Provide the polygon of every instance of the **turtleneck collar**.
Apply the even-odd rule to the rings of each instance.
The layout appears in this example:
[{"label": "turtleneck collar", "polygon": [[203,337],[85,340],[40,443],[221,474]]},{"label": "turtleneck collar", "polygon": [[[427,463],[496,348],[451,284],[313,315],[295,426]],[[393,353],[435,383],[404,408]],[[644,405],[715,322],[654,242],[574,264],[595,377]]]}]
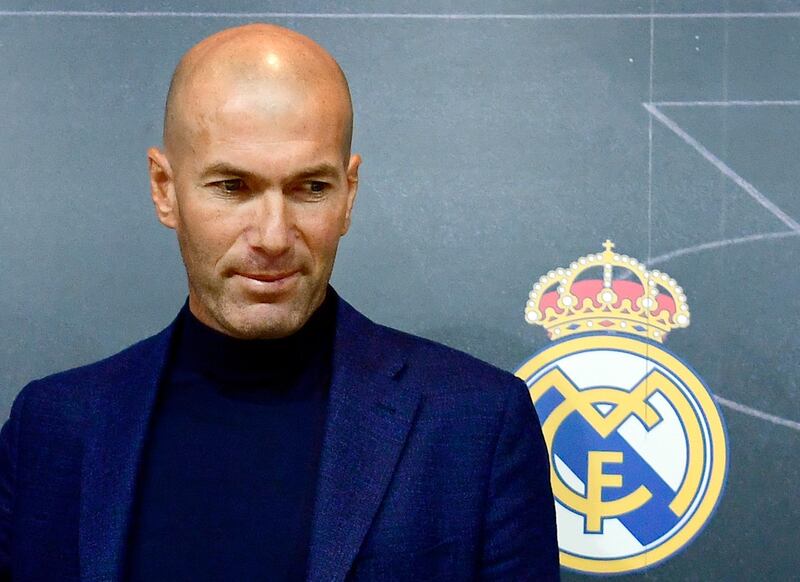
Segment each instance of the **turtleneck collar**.
[{"label": "turtleneck collar", "polygon": [[289,386],[309,367],[324,366],[330,362],[335,331],[336,295],[329,287],[325,300],[300,330],[285,338],[256,340],[234,338],[205,325],[192,314],[186,301],[179,316],[179,331],[174,351],[173,365],[178,369],[195,371],[211,380],[231,384],[268,384],[277,388],[284,385]]}]

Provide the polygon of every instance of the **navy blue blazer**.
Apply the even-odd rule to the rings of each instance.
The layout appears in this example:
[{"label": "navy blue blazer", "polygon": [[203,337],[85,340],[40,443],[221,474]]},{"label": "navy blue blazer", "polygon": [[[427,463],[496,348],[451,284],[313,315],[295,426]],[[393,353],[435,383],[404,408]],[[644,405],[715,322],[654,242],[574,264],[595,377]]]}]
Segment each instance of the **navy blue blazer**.
[{"label": "navy blue blazer", "polygon": [[[333,371],[311,539],[308,581],[551,580],[558,579],[558,554],[547,452],[526,385],[514,376],[447,347],[375,324],[338,298]],[[139,463],[158,386],[168,355],[174,323],[162,332],[100,362],[31,382],[17,397],[0,436],[0,578],[21,581],[111,581],[120,579]]]}]

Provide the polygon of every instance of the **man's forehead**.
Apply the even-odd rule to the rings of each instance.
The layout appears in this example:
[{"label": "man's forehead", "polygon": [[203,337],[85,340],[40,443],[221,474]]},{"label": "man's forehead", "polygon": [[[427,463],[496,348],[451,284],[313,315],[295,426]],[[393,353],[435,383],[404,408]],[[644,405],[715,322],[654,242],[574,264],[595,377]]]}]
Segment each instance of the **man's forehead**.
[{"label": "man's forehead", "polygon": [[187,89],[182,106],[190,109],[194,115],[235,115],[240,114],[265,115],[290,114],[307,110],[305,114],[313,114],[313,107],[308,107],[309,103],[317,102],[321,107],[329,103],[317,88],[288,79],[269,77],[245,77],[232,74],[217,74],[212,76],[196,79]]},{"label": "man's forehead", "polygon": [[337,100],[328,99],[326,92],[310,91],[301,86],[282,83],[244,82],[233,81],[205,92],[199,89],[193,99],[188,99],[182,114],[185,126],[190,134],[212,137],[241,135],[267,142],[284,140],[309,139],[317,141],[342,138],[342,132],[346,130],[349,111]]},{"label": "man's forehead", "polygon": [[348,129],[344,112],[330,110],[325,103],[288,93],[277,98],[261,98],[258,91],[247,93],[233,88],[224,99],[221,95],[215,100],[207,100],[206,106],[194,108],[194,113],[186,116],[181,149],[182,157],[191,158],[190,166],[200,169],[224,162],[238,166],[253,173],[272,172],[277,168],[294,170],[298,165],[312,165],[323,161],[336,167],[346,165],[348,157],[344,147]]}]

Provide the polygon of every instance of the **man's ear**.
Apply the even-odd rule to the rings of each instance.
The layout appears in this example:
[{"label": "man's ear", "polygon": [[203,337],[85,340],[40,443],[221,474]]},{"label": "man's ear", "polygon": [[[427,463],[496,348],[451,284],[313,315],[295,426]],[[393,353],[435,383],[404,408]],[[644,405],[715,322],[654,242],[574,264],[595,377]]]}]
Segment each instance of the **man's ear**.
[{"label": "man's ear", "polygon": [[177,207],[173,171],[165,154],[157,148],[153,147],[147,151],[148,157],[151,195],[159,221],[169,228],[174,229],[177,224]]},{"label": "man's ear", "polygon": [[344,223],[342,232],[342,236],[348,232],[351,222],[351,215],[355,200],[358,188],[358,174],[360,165],[362,161],[360,154],[353,154],[350,158],[347,170],[347,184],[348,188],[347,199],[347,204]]}]

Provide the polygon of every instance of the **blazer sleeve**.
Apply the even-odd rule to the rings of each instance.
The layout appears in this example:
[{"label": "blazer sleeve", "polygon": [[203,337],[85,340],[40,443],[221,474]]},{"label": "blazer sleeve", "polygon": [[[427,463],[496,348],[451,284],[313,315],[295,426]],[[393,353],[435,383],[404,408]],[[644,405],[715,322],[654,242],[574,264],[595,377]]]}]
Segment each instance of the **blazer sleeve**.
[{"label": "blazer sleeve", "polygon": [[15,398],[9,418],[0,429],[0,582],[11,581],[12,556],[11,551],[11,538],[17,456],[17,445],[21,410],[23,405],[24,391]]},{"label": "blazer sleeve", "polygon": [[549,457],[536,413],[526,385],[519,379],[510,391],[493,457],[484,523],[480,579],[493,581],[530,580],[542,581],[559,580],[558,546],[556,532],[555,509],[550,483]]}]

